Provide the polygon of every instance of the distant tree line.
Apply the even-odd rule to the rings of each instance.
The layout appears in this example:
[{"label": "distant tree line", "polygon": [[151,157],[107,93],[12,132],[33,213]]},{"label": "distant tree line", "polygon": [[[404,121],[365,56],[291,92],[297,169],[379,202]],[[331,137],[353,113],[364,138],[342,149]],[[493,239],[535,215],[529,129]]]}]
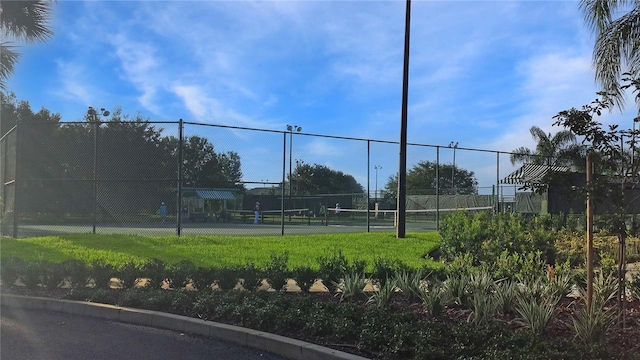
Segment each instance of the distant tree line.
[{"label": "distant tree line", "polygon": [[[18,144],[18,176],[21,181],[20,196],[21,207],[25,212],[40,211],[91,212],[94,176],[98,179],[100,204],[117,204],[119,212],[134,211],[149,201],[145,206],[152,210],[157,206],[159,197],[168,200],[175,197],[175,190],[178,177],[178,151],[180,143],[176,136],[163,136],[164,129],[157,127],[139,115],[132,117],[117,109],[101,122],[91,122],[89,117],[79,122],[62,122],[60,114],[55,114],[44,108],[35,114],[27,101],[17,101],[15,95],[0,93],[2,119],[1,130],[3,135],[15,125],[20,125]],[[183,187],[196,187],[243,188],[240,184],[242,178],[240,155],[232,151],[217,153],[210,140],[197,136],[185,137],[182,145],[183,155]],[[110,209],[101,209],[108,213]]]},{"label": "distant tree line", "polygon": [[[436,195],[436,187],[440,189],[440,194],[478,194],[478,182],[473,171],[468,170],[451,164],[440,164],[430,161],[420,161],[407,172],[406,185],[408,195]],[[397,174],[389,177],[383,191],[383,197],[386,199],[395,199],[397,195],[398,183]]]}]

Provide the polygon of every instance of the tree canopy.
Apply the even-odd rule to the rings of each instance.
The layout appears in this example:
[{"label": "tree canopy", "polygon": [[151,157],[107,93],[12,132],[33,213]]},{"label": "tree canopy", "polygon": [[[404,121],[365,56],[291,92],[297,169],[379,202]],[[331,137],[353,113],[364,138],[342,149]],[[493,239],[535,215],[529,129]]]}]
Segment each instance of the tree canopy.
[{"label": "tree canopy", "polygon": [[340,171],[333,170],[326,166],[315,164],[311,165],[297,160],[295,169],[289,180],[292,187],[292,192],[297,195],[330,194],[361,193],[365,192],[363,186],[357,182],[353,176],[344,173]]},{"label": "tree canopy", "polygon": [[[158,198],[167,199],[175,196],[175,184],[179,177],[178,155],[179,141],[175,136],[163,136],[164,129],[155,127],[149,120],[139,115],[131,116],[123,114],[121,109],[114,110],[110,117],[97,122],[86,117],[85,121],[62,122],[59,114],[54,114],[44,108],[34,113],[27,101],[17,101],[14,94],[7,95],[0,93],[2,116],[2,134],[7,133],[14,125],[19,125],[17,154],[19,162],[22,203],[25,210],[42,210],[56,212],[91,212],[93,200],[93,179],[99,182],[98,190],[107,197],[100,200],[104,207],[108,203],[121,208],[113,213],[143,208],[156,208]],[[238,184],[242,179],[240,156],[234,152],[216,153],[213,144],[206,138],[193,136],[183,139],[183,185],[189,187],[243,188]],[[108,212],[114,209],[103,209]]]},{"label": "tree canopy", "polygon": [[621,83],[626,72],[632,80],[640,78],[640,59],[638,35],[640,28],[640,2],[633,0],[580,0],[580,7],[583,12],[585,22],[591,29],[596,37],[593,53],[593,62],[595,69],[595,78],[601,85],[603,90],[616,106],[622,109],[624,101],[624,89]]},{"label": "tree canopy", "polygon": [[524,147],[516,148],[510,156],[511,163],[515,164],[519,162],[537,164],[572,166],[580,159],[584,159],[583,148],[577,144],[575,135],[570,130],[563,130],[556,133],[557,134],[546,133],[540,128],[533,125],[530,129],[531,136],[537,142],[535,150]]},{"label": "tree canopy", "polygon": [[[420,161],[408,171],[406,180],[407,194],[412,195],[436,195],[436,185],[438,185],[441,194],[477,194],[477,181],[474,173],[458,166],[455,167],[451,164],[440,164],[438,169],[437,163],[430,161]],[[397,191],[397,175],[390,176],[385,186],[384,195],[385,198],[392,198],[396,197]],[[436,170],[438,170],[438,176],[436,176]]]},{"label": "tree canopy", "polygon": [[52,1],[48,0],[25,1],[7,0],[0,0],[0,30],[3,35],[0,44],[0,89],[5,89],[5,83],[7,78],[12,74],[19,55],[11,41],[5,39],[11,39],[17,41],[24,42],[45,41],[53,35],[53,33],[49,26],[52,10]]}]

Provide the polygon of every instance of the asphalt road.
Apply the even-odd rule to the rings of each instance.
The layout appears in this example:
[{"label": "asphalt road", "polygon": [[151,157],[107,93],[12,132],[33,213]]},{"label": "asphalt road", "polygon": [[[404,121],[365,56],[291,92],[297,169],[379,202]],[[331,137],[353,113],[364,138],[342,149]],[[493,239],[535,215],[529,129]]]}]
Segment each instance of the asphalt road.
[{"label": "asphalt road", "polygon": [[169,359],[192,360],[206,359],[245,360],[255,359],[284,360],[283,358],[267,353],[226,343],[208,338],[188,335],[177,332],[115,322],[103,319],[39,310],[30,310],[0,307],[0,359],[5,360],[21,359],[40,360],[106,360],[119,359],[152,360]]}]

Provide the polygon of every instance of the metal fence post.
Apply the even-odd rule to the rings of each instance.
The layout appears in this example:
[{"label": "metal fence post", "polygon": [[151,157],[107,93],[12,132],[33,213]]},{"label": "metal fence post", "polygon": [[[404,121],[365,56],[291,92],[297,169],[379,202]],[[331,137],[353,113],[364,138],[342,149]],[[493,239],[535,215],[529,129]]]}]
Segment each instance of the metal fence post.
[{"label": "metal fence post", "polygon": [[179,236],[181,235],[182,220],[182,194],[183,172],[183,153],[184,131],[184,126],[183,119],[179,119],[178,125],[179,127],[179,133],[178,156],[178,184],[177,201],[176,208],[177,214],[176,235]]},{"label": "metal fence post", "polygon": [[286,132],[283,132],[283,154],[282,171],[282,175],[281,198],[281,235],[284,235],[285,210],[285,189],[286,167]]},{"label": "metal fence post", "polygon": [[[367,140],[367,196],[366,203],[367,209],[366,213],[367,219],[366,223],[367,225],[367,232],[370,232],[370,178],[370,140]],[[376,186],[376,190],[377,192],[377,188]]]},{"label": "metal fence post", "polygon": [[439,231],[440,211],[440,189],[439,183],[440,183],[439,179],[440,179],[439,174],[440,160],[440,146],[436,146],[436,170],[435,168],[436,176],[436,227],[436,231]]}]

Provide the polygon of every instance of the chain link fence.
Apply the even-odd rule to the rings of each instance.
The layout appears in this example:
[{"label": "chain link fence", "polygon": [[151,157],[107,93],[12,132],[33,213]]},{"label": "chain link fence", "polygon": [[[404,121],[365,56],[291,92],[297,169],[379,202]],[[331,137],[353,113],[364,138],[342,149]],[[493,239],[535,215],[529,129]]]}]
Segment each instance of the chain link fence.
[{"label": "chain link fence", "polygon": [[[295,234],[337,232],[395,231],[396,199],[394,190],[398,165],[398,142],[303,133],[296,126],[280,131],[175,121],[91,122],[62,122],[21,123],[3,136],[1,142],[2,216],[0,220],[2,235],[24,237],[65,233],[85,233],[159,235],[199,234],[204,235],[222,235]],[[514,169],[508,153],[464,148],[452,143],[448,146],[409,144],[407,154],[408,170],[424,171],[430,180],[409,183],[407,197],[407,231],[435,231],[443,214],[460,209],[471,211],[505,211],[515,209],[516,185],[504,185],[499,182]],[[319,187],[313,176],[340,183],[339,191],[327,191]]]}]

